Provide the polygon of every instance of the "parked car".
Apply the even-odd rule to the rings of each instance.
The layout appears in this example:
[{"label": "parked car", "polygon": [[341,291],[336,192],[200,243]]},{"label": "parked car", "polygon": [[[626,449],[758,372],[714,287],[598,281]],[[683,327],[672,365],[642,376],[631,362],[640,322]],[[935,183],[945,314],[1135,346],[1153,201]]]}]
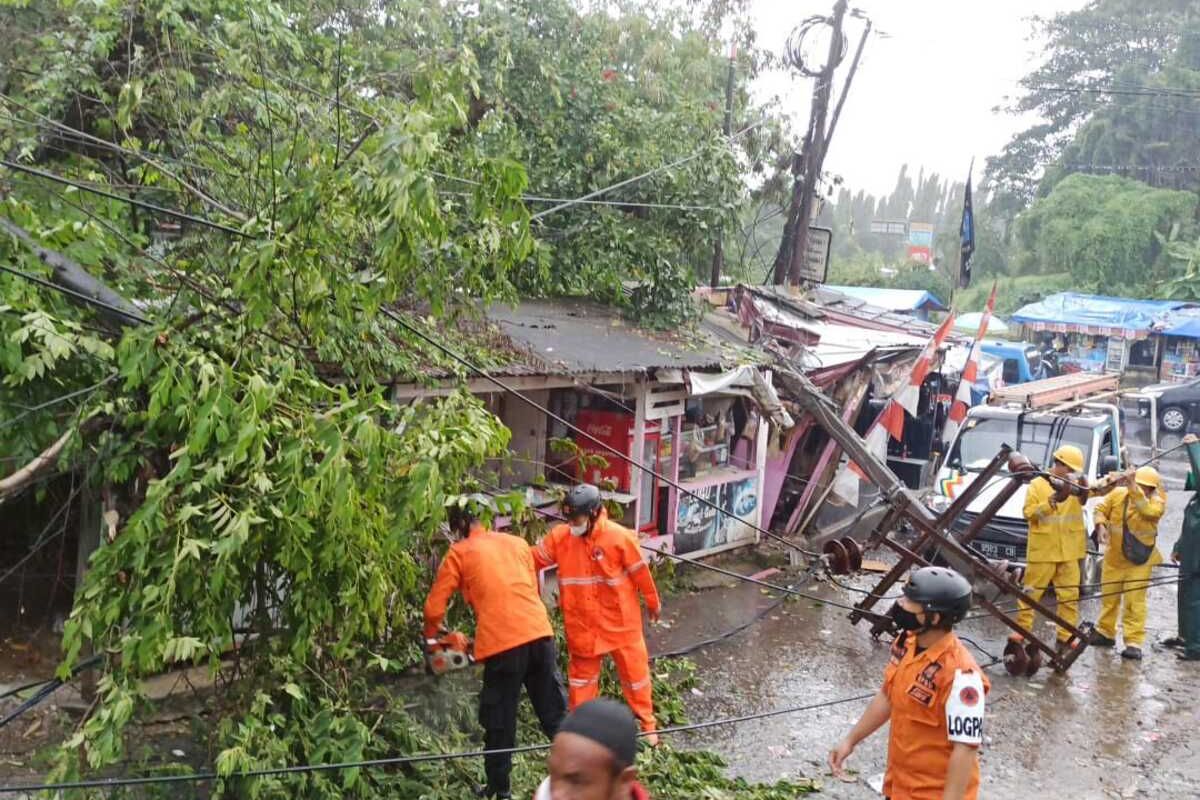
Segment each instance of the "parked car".
[{"label": "parked car", "polygon": [[[1161,427],[1170,433],[1180,433],[1185,431],[1190,424],[1200,420],[1200,376],[1181,383],[1168,383],[1152,385],[1141,389],[1141,395],[1153,395],[1156,399],[1157,411]],[[1150,401],[1141,396],[1138,400],[1138,415],[1149,419],[1150,413]]]}]

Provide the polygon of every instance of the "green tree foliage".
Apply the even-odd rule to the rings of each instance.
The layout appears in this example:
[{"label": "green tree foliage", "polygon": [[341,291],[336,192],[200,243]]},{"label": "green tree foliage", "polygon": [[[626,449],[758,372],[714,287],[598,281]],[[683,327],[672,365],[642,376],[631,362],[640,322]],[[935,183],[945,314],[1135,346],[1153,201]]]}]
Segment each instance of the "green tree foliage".
[{"label": "green tree foliage", "polygon": [[1200,191],[1200,110],[1195,101],[1200,88],[1200,22],[1190,21],[1179,35],[1175,50],[1162,66],[1161,71],[1147,74],[1130,65],[1125,67],[1117,78],[1117,86],[1139,87],[1124,94],[1115,94],[1089,118],[1065,147],[1059,160],[1048,168],[1042,182],[1043,194],[1065,176],[1077,172],[1112,173],[1134,178],[1153,187]]},{"label": "green tree foliage", "polygon": [[1169,263],[1159,237],[1190,230],[1197,205],[1197,196],[1184,192],[1151,188],[1139,182],[1114,176],[1073,175],[1060,182],[1047,197],[1038,200],[1017,220],[1018,264],[1024,274],[1069,272],[1079,290],[1131,296],[1148,296],[1169,276]]},{"label": "green tree foliage", "polygon": [[1014,137],[1001,155],[988,160],[988,173],[996,195],[1011,198],[1018,209],[1031,202],[1036,194],[1043,167],[1056,161],[1074,139],[1078,127],[1114,98],[1113,91],[1138,90],[1145,78],[1161,72],[1177,45],[1186,20],[1194,14],[1196,4],[1190,0],[1094,0],[1078,10],[1035,19],[1035,39],[1044,43],[1045,57],[1020,83],[1026,92],[1009,109],[1017,113],[1035,113],[1040,120]]},{"label": "green tree foliage", "polygon": [[[348,664],[366,663],[393,619],[411,619],[423,574],[417,562],[441,518],[443,498],[475,467],[504,449],[508,435],[477,401],[464,395],[399,410],[386,402],[382,386],[432,363],[373,312],[384,304],[440,313],[457,302],[453,286],[471,287],[483,299],[514,297],[513,269],[532,253],[521,166],[476,145],[489,121],[472,122],[468,112],[477,63],[468,48],[432,52],[418,41],[397,52],[376,47],[388,28],[414,30],[392,18],[355,26],[352,16],[375,17],[375,8],[165,2],[156,4],[64,6],[52,29],[9,56],[4,151],[60,175],[217,220],[243,236],[188,223],[178,231],[169,218],[20,176],[5,180],[5,216],[42,244],[70,257],[141,303],[153,325],[105,331],[102,318],[7,274],[1,285],[12,313],[3,316],[7,399],[28,406],[30,398],[88,390],[20,425],[23,449],[35,449],[85,419],[64,466],[84,470],[109,498],[119,521],[95,556],[64,633],[64,675],[85,646],[107,654],[98,707],[64,750],[63,770],[74,770],[76,752],[93,768],[122,756],[122,730],[138,707],[139,678],[180,663],[215,663],[235,644],[235,612],[248,608],[262,659],[275,655],[336,680]],[[481,186],[464,198],[440,198],[430,172],[451,163],[447,142],[458,142],[455,159],[474,166]],[[3,258],[29,272],[45,270],[24,242],[4,237]]]},{"label": "green tree foliage", "polygon": [[[699,36],[730,13],[722,3],[684,15],[636,5],[591,10],[562,2],[461,4],[189,0],[0,2],[0,22],[12,39],[0,56],[0,150],[7,161],[145,204],[138,206],[8,168],[0,176],[0,263],[46,278],[58,257],[133,301],[149,323],[138,326],[7,273],[0,273],[0,435],[7,471],[67,435],[54,467],[85,479],[115,520],[91,562],[64,634],[64,675],[88,649],[104,654],[98,704],[60,754],[59,774],[109,765],[124,757],[127,724],[142,710],[141,678],[186,663],[216,665],[240,642],[235,689],[219,684],[216,711],[227,718],[211,741],[221,769],[389,754],[430,744],[402,715],[368,719],[370,683],[410,663],[412,632],[446,503],[485,462],[506,450],[507,433],[477,400],[463,394],[397,408],[386,387],[459,369],[379,310],[445,339],[486,367],[506,358],[460,319],[481,303],[509,301],[526,291],[575,291],[620,300],[622,281],[637,281],[633,302],[676,316],[702,232],[736,205],[730,145],[717,134],[722,63]],[[619,197],[706,207],[685,213],[633,207],[578,208],[529,223],[545,197],[573,196],[674,162]],[[367,797],[430,794],[434,778],[351,773],[306,782],[305,796]],[[773,126],[739,137],[737,157],[768,164]],[[254,797],[270,787],[225,786]]]},{"label": "green tree foliage", "polygon": [[[460,15],[452,21],[455,37],[466,43],[483,41],[481,103],[502,102],[515,119],[507,153],[527,166],[530,185],[538,189],[534,210],[553,206],[556,198],[577,197],[669,164],[676,164],[604,199],[649,205],[609,206],[584,204],[559,212],[537,227],[544,259],[521,275],[524,292],[584,295],[624,304],[628,282],[636,284],[629,299],[638,315],[666,323],[682,315],[699,270],[711,259],[713,225],[730,215],[739,196],[735,153],[721,132],[727,59],[713,49],[707,31],[691,23],[687,10],[612,15],[603,9],[582,13],[565,0],[485,5],[480,15]],[[771,159],[772,127],[752,129],[738,136],[737,152],[760,172]],[[759,66],[757,52],[743,48],[735,107],[737,120],[746,119],[749,101],[744,88]],[[749,114],[761,118],[763,108]]]},{"label": "green tree foliage", "polygon": [[960,311],[983,311],[994,282],[997,288],[995,313],[1004,319],[1025,305],[1036,302],[1051,294],[1078,289],[1073,279],[1068,273],[1055,274],[988,277],[976,281],[967,289],[955,295],[955,306]]}]

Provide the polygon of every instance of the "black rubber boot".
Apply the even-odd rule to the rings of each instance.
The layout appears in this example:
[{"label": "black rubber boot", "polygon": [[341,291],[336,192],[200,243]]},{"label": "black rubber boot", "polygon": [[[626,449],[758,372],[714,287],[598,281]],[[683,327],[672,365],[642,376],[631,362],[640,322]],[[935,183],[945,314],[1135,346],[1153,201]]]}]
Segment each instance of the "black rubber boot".
[{"label": "black rubber boot", "polygon": [[1132,646],[1128,646],[1121,654],[1122,658],[1130,660],[1143,660],[1143,655],[1142,650],[1138,647]]},{"label": "black rubber boot", "polygon": [[1089,644],[1094,647],[1112,648],[1116,646],[1116,641],[1102,634],[1098,631],[1093,631],[1089,639]]}]

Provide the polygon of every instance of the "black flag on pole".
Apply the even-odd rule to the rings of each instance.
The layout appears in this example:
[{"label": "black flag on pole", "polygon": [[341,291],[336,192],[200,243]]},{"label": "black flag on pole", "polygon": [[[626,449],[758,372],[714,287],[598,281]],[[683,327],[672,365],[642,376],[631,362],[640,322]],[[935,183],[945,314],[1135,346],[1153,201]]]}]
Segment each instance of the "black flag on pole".
[{"label": "black flag on pole", "polygon": [[960,231],[960,265],[959,288],[968,288],[971,276],[970,260],[975,249],[975,225],[973,209],[971,176],[969,173],[965,190],[964,203]]}]

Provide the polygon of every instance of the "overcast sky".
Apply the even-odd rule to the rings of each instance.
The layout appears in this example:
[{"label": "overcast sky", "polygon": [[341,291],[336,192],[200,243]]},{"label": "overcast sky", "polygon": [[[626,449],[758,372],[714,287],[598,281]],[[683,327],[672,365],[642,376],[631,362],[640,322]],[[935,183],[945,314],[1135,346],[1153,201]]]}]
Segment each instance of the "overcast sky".
[{"label": "overcast sky", "polygon": [[[977,181],[986,157],[998,153],[1011,136],[1031,121],[991,110],[1018,92],[1017,82],[1039,59],[1040,44],[1031,40],[1030,17],[1083,7],[1085,0],[851,0],[851,6],[861,8],[884,35],[869,39],[825,165],[826,170],[843,176],[849,188],[878,194],[891,192],[900,166],[907,162],[914,175],[921,166],[957,180],[964,180],[971,157],[975,156]],[[807,15],[830,13],[834,0],[756,0],[754,12],[761,46],[780,53],[789,32]],[[762,76],[753,90],[760,95],[783,94],[804,124],[811,95],[811,81],[783,75]],[[861,20],[848,20],[852,43],[838,78],[838,89],[861,30]]]}]

